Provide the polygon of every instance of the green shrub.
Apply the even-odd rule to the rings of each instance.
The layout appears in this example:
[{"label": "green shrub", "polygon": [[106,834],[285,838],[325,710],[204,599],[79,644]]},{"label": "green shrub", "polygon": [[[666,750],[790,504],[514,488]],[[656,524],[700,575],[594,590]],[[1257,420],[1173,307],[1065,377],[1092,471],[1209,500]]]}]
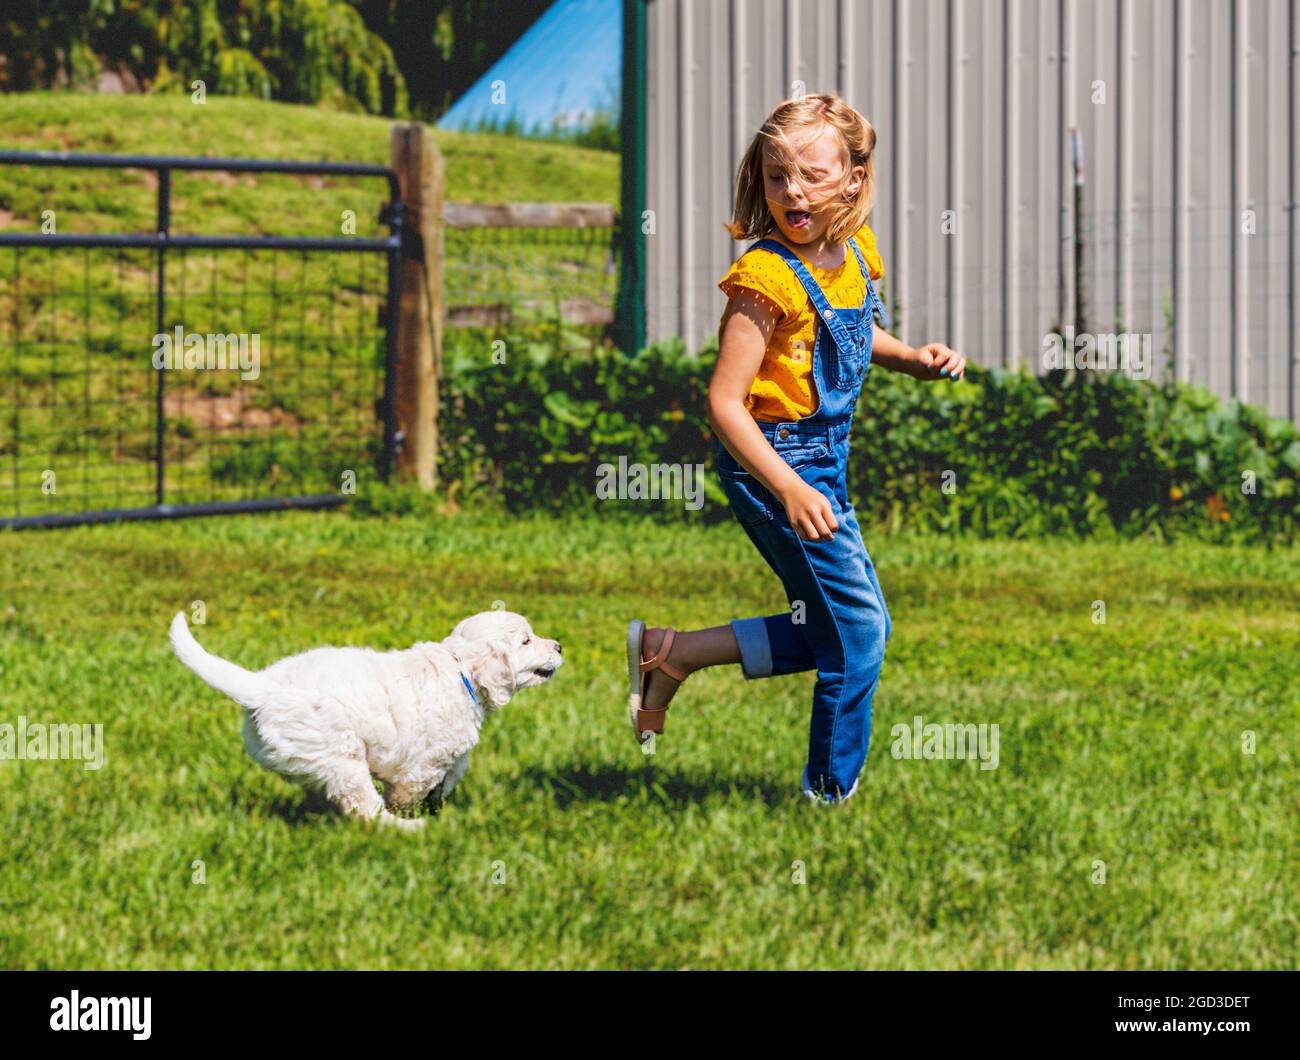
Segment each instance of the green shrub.
[{"label": "green shrub", "polygon": [[[1214,538],[1294,539],[1300,510],[1300,434],[1294,425],[1237,402],[1224,403],[1199,386],[1145,384],[1117,374],[1055,372],[1039,378],[1022,372],[969,368],[964,381],[921,383],[877,367],[869,373],[854,422],[849,491],[863,523],[1004,536],[1149,532],[1158,535],[1192,532]],[[712,471],[714,442],[707,418],[706,391],[717,352],[715,340],[693,355],[676,339],[651,345],[630,359],[610,347],[553,356],[544,341],[505,341],[506,357],[494,359],[490,349],[449,357],[440,416],[440,481],[462,498],[487,493],[511,508],[580,509],[682,518],[682,501],[597,501],[596,471],[602,463],[704,464],[707,518],[726,518],[726,502]]]},{"label": "green shrub", "polygon": [[[650,347],[635,358],[627,358],[611,347],[594,346],[587,353],[553,356],[542,341],[513,340],[505,342],[503,359],[485,344],[481,353],[462,353],[449,359],[440,415],[440,476],[444,482],[458,481],[465,497],[486,490],[497,495],[511,508],[595,509],[597,467],[625,456],[629,462],[710,465],[711,437],[705,405],[711,359],[689,357],[679,340]],[[604,501],[600,510],[645,509],[639,501]],[[714,499],[726,505],[720,489]]]}]

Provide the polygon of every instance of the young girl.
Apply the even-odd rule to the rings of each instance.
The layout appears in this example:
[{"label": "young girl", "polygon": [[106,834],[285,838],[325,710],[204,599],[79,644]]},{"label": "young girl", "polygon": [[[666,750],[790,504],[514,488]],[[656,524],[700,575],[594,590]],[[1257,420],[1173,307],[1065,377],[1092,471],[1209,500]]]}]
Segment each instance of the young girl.
[{"label": "young girl", "polygon": [[838,803],[853,795],[868,751],[872,703],[890,631],[890,617],[845,486],[851,419],[870,362],[924,380],[962,378],[965,358],[938,342],[914,349],[872,325],[872,306],[888,319],[870,280],[884,273],[867,220],[874,197],[873,160],[876,136],[870,122],[836,95],[817,94],[782,103],[773,110],[746,151],[737,175],[734,214],[727,228],[735,239],[759,239],[730,268],[719,284],[730,300],[722,319],[719,354],[709,391],[710,421],[719,440],[715,467],[737,520],[785,588],[791,610],[772,615],[734,619],[725,626],[682,632],[631,621],[628,638],[632,726],[639,742],[663,731],[666,710],[681,681],[702,667],[738,662],[749,679],[816,669],[808,754],[802,778],[803,793],[825,803]]}]

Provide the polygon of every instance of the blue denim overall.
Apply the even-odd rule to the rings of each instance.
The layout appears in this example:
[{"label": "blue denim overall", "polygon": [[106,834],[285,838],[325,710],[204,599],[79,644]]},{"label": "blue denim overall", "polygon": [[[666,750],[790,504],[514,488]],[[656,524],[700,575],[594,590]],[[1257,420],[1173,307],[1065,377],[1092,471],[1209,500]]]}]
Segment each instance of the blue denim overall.
[{"label": "blue denim overall", "polygon": [[807,483],[827,495],[839,526],[831,540],[805,541],[792,528],[782,504],[718,442],[715,466],[736,518],[783,585],[792,610],[778,614],[732,620],[746,679],[816,670],[808,755],[802,783],[806,795],[832,803],[852,795],[868,752],[872,704],[890,631],[890,617],[845,486],[851,421],[872,354],[872,304],[888,324],[855,238],[849,240],[867,285],[862,306],[834,309],[802,260],[781,242],[766,238],[749,247],[776,252],[790,265],[806,290],[818,315],[811,375],[820,401],[815,412],[793,422],[755,421],[777,453]]}]

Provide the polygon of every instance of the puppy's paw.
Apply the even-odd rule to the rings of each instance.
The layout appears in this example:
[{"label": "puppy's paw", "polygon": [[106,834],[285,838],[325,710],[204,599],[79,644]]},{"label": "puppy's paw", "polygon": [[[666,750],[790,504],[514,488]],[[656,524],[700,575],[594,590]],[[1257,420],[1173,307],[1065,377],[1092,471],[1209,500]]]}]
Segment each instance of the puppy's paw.
[{"label": "puppy's paw", "polygon": [[417,832],[423,829],[426,823],[426,818],[408,818],[387,814],[380,817],[380,822],[406,832]]}]

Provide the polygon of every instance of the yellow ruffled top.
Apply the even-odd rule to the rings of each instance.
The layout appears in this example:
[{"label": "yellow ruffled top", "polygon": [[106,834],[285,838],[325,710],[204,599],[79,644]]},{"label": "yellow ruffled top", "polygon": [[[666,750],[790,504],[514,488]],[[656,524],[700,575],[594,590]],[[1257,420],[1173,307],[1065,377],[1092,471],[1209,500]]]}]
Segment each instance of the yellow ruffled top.
[{"label": "yellow ruffled top", "polygon": [[[737,287],[744,287],[767,299],[777,312],[777,323],[745,403],[753,418],[768,421],[794,421],[815,412],[818,398],[813,394],[812,353],[816,336],[817,319],[810,298],[792,269],[782,258],[768,250],[754,250],[737,258],[717,285],[729,299],[719,330],[720,336],[732,310],[731,300]],[[866,294],[865,282],[852,249],[846,246],[844,264],[829,270],[819,268],[799,254],[833,307],[842,308],[861,305]],[[885,273],[873,232],[865,224],[855,235],[873,281],[878,281]]]}]

